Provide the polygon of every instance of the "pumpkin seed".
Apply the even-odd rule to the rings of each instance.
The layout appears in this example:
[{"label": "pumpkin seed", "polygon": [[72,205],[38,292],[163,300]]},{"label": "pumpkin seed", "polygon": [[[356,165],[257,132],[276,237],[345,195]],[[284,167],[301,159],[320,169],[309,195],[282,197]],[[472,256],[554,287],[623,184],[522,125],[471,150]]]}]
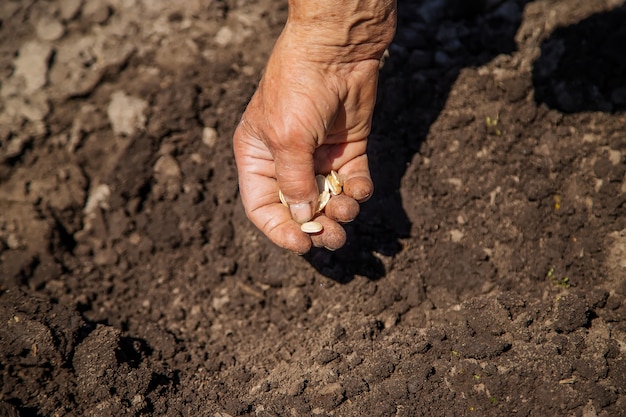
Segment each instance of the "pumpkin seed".
[{"label": "pumpkin seed", "polygon": [[325,207],[330,199],[331,195],[331,194],[328,190],[324,190],[324,191],[320,193],[318,200],[317,213],[321,212]]},{"label": "pumpkin seed", "polygon": [[279,198],[282,204],[286,207],[288,207],[288,203],[287,203],[281,190],[279,190]]},{"label": "pumpkin seed", "polygon": [[[320,174],[316,175],[316,183],[319,193],[319,195],[316,213],[319,213],[323,211],[330,199],[332,195],[338,195],[342,193],[342,182],[337,172],[331,169],[331,173],[325,176]],[[279,190],[278,193],[279,199],[284,206],[289,207],[289,206],[281,190]],[[318,230],[306,233],[316,233],[322,229]],[[319,226],[314,226],[316,227],[310,230],[314,230]],[[311,222],[318,224],[317,222]],[[312,227],[311,225],[306,227]]]},{"label": "pumpkin seed", "polygon": [[306,233],[311,234],[317,233],[322,231],[323,230],[323,226],[321,223],[313,221],[308,221],[310,222],[303,223],[301,226],[301,230]]},{"label": "pumpkin seed", "polygon": [[333,195],[337,195],[341,194],[342,190],[342,185],[336,172],[333,170],[326,178],[326,183],[327,187]]}]

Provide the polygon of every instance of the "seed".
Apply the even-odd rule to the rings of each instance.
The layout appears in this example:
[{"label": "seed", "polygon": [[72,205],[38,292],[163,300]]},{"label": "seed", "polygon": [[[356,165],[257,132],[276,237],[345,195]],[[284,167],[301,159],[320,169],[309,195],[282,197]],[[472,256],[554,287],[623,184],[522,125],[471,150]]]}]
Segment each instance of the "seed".
[{"label": "seed", "polygon": [[[316,213],[322,212],[333,195],[338,195],[342,193],[342,182],[337,171],[331,170],[330,174],[325,176],[320,174],[316,175],[315,179],[319,194]],[[289,207],[289,206],[281,190],[278,190],[279,199],[284,206]]]},{"label": "seed", "polygon": [[328,190],[324,190],[324,191],[320,193],[318,200],[318,204],[316,212],[321,212],[325,207],[330,199],[331,195],[329,191]]},{"label": "seed", "polygon": [[281,190],[279,190],[278,195],[279,193],[279,198],[282,204],[286,207],[288,207],[288,203],[287,203]]},{"label": "seed", "polygon": [[333,195],[337,195],[341,194],[342,190],[342,186],[337,174],[334,170],[326,177],[326,185],[327,187]]},{"label": "seed", "polygon": [[320,222],[311,221],[309,222],[303,223],[301,226],[301,230],[306,233],[311,234],[317,233],[323,230],[323,226]]}]

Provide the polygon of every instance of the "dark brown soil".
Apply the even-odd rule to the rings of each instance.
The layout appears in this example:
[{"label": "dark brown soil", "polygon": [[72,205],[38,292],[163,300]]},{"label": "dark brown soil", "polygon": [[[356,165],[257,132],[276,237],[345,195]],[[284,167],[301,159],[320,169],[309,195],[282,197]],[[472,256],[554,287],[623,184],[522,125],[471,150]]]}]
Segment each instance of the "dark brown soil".
[{"label": "dark brown soil", "polygon": [[230,138],[286,17],[286,0],[47,0],[3,0],[0,7],[0,416],[511,416],[626,416],[626,7],[622,0],[494,0],[479,2],[401,1],[398,33],[381,74],[379,98],[369,149],[377,192],[348,230],[348,245],[337,252],[315,251],[301,258],[274,247],[246,219],[239,200]]}]

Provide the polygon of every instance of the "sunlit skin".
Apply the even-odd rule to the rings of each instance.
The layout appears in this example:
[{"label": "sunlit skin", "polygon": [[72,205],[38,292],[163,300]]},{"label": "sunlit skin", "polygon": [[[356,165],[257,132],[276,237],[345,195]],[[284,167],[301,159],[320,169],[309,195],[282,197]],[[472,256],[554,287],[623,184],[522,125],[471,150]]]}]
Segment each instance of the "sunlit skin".
[{"label": "sunlit skin", "polygon": [[[306,253],[313,245],[334,250],[346,244],[346,235],[340,223],[352,221],[359,214],[359,203],[367,200],[373,192],[366,151],[376,96],[379,62],[394,33],[396,16],[395,2],[388,0],[346,0],[341,8],[336,7],[336,1],[324,0],[317,2],[293,0],[290,5],[288,21],[271,54],[258,88],[249,103],[234,136],[234,151],[238,169],[241,197],[247,216],[270,240],[279,246],[300,254]],[[332,170],[337,171],[344,182],[343,195],[332,197],[323,214],[314,214],[318,194],[315,173],[327,174]],[[315,221],[324,224],[322,233],[310,235],[301,231],[300,225],[315,216]],[[279,203],[278,189],[282,192],[290,208]]]}]

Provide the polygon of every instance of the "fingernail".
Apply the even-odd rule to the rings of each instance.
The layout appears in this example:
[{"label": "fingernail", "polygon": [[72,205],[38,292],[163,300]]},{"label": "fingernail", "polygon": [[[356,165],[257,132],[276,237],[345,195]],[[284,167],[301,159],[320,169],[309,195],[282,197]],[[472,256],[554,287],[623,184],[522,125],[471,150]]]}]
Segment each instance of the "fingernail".
[{"label": "fingernail", "polygon": [[302,224],[309,221],[312,217],[312,209],[310,204],[304,203],[299,203],[297,204],[290,204],[290,209],[292,217],[295,221]]}]

